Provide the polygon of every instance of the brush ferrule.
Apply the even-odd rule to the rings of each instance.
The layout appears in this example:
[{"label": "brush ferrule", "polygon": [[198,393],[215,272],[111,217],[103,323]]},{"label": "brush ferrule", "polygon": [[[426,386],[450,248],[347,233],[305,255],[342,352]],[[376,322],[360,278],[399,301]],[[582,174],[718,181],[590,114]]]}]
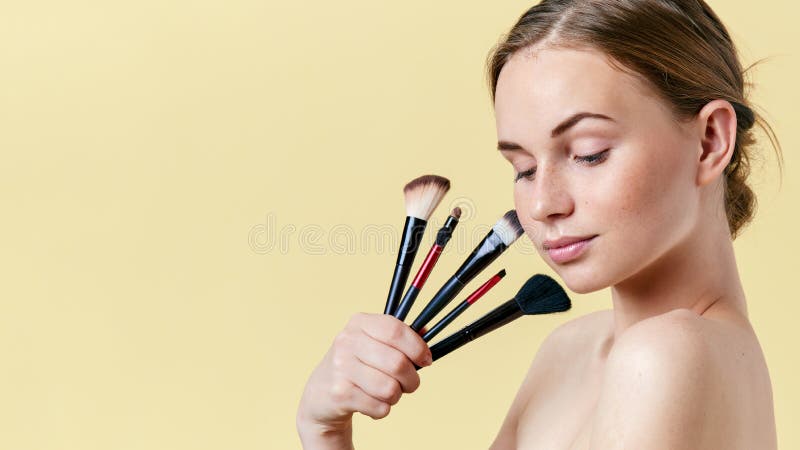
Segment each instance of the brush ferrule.
[{"label": "brush ferrule", "polygon": [[448,218],[444,225],[439,229],[437,235],[435,244],[444,248],[451,238],[455,228],[458,223],[458,219],[452,216],[448,216]]},{"label": "brush ferrule", "polygon": [[452,234],[452,230],[442,227],[437,233],[437,238],[436,236],[435,244],[440,247],[445,247],[451,238]]},{"label": "brush ferrule", "polygon": [[455,229],[459,221],[460,220],[455,217],[451,215],[446,219],[445,225],[444,223],[443,228],[447,228],[451,230],[451,231]]},{"label": "brush ferrule", "polygon": [[422,239],[428,221],[412,216],[407,216],[405,222],[396,263],[398,265],[412,265]]},{"label": "brush ferrule", "polygon": [[478,338],[520,317],[524,314],[515,299],[511,299],[492,310],[465,328],[469,331],[470,336],[470,340]]},{"label": "brush ferrule", "polygon": [[466,284],[498,257],[507,247],[497,233],[490,231],[478,245],[456,272],[456,276]]}]

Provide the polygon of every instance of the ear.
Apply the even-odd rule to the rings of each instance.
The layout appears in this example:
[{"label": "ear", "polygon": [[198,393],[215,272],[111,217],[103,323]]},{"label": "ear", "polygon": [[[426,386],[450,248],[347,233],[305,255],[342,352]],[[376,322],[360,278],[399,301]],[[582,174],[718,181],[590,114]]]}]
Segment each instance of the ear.
[{"label": "ear", "polygon": [[732,157],[736,141],[737,123],[736,113],[731,104],[725,100],[718,99],[711,101],[701,109],[696,118],[701,134],[700,149],[697,170],[697,184],[701,186],[713,182],[721,176]]}]

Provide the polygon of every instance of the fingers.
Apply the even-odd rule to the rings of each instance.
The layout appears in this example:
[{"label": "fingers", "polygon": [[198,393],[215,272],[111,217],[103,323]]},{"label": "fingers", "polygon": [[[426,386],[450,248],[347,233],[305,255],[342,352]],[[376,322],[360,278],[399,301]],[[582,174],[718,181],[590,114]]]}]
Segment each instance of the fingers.
[{"label": "fingers", "polygon": [[[382,387],[388,389],[387,382],[384,378],[389,378],[398,388],[398,398],[400,392],[408,393],[413,392],[419,387],[420,379],[418,374],[409,358],[398,350],[371,338],[364,333],[363,339],[356,340],[357,344],[354,350],[355,357],[363,364],[379,372],[384,377],[379,377],[383,383]],[[375,396],[388,401],[389,397]],[[365,389],[368,393],[373,394],[371,390]],[[359,375],[365,375],[363,369]],[[369,375],[375,375],[371,371]],[[366,388],[363,384],[359,386]]]},{"label": "fingers", "polygon": [[[412,393],[420,386],[420,379],[414,365],[425,366],[432,364],[430,350],[420,336],[404,323],[390,315],[361,313],[353,316],[347,326],[336,336],[330,350],[309,385],[307,407],[308,415],[320,423],[339,424],[349,421],[353,412],[359,412],[378,420],[388,415],[392,405],[398,402],[403,393]],[[317,388],[321,395],[312,395]]]},{"label": "fingers", "polygon": [[412,361],[422,367],[430,365],[432,361],[431,354],[428,346],[416,332],[407,325],[393,316],[384,314],[357,314],[352,322],[366,334],[376,340],[395,348],[404,354]]},{"label": "fingers", "polygon": [[358,364],[352,374],[352,382],[368,395],[384,403],[391,405],[395,405],[400,399],[403,393],[401,386],[398,380],[384,373],[379,370],[365,364]]},{"label": "fingers", "polygon": [[333,385],[331,391],[331,395],[334,402],[339,405],[344,411],[353,412],[359,412],[374,419],[380,419],[387,416],[391,409],[391,405],[373,397],[364,392],[360,387],[348,381],[343,380]]}]

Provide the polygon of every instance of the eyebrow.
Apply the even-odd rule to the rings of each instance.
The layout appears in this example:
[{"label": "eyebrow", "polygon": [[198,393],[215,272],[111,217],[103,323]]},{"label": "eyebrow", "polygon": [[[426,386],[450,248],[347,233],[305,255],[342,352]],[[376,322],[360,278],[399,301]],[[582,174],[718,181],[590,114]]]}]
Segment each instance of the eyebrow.
[{"label": "eyebrow", "polygon": [[[561,135],[574,126],[579,122],[584,119],[590,118],[601,119],[614,122],[616,121],[612,118],[603,114],[587,112],[579,112],[567,118],[551,130],[551,138],[555,138]],[[522,146],[513,142],[503,141],[499,141],[497,149],[502,151],[505,150],[525,150]]]}]

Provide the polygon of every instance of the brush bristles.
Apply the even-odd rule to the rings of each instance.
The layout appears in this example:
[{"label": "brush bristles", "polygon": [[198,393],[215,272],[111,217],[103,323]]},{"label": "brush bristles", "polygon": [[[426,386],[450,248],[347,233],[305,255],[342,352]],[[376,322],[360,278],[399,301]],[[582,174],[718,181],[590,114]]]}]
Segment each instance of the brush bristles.
[{"label": "brush bristles", "polygon": [[450,181],[446,178],[436,175],[427,175],[416,178],[404,186],[405,203],[407,215],[427,221],[444,196],[450,188]]},{"label": "brush bristles", "polygon": [[571,302],[565,291],[557,282],[547,275],[540,274],[536,274],[529,279],[523,286],[515,297],[516,300],[522,310],[526,314],[544,314],[556,312],[562,312],[571,309]]},{"label": "brush bristles", "polygon": [[462,212],[461,208],[460,207],[456,207],[452,210],[451,215],[452,216],[457,219],[460,219]]},{"label": "brush bristles", "polygon": [[508,247],[522,235],[523,229],[519,221],[517,214],[515,210],[510,210],[493,226],[493,230],[499,235],[504,244]]}]

